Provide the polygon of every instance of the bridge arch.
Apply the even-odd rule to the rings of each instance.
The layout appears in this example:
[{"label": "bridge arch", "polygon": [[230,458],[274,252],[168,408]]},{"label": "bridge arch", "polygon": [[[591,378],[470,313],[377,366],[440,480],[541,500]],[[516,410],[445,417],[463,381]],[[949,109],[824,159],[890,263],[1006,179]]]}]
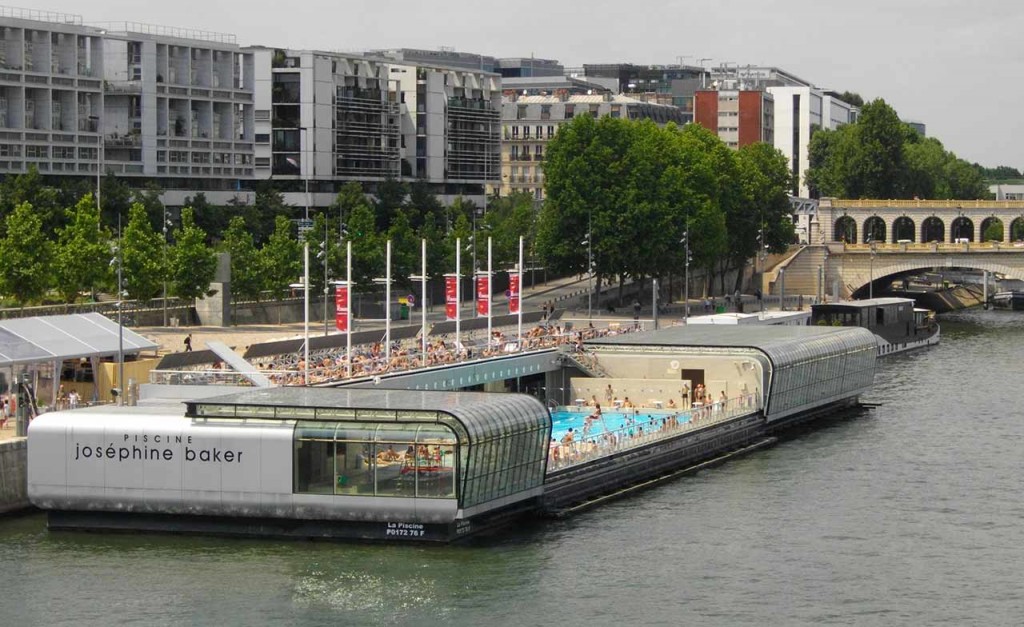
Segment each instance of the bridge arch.
[{"label": "bridge arch", "polygon": [[1010,230],[1011,241],[1020,241],[1024,240],[1024,216],[1013,219],[1015,220],[1011,221]]},{"label": "bridge arch", "polygon": [[966,216],[959,216],[952,220],[950,227],[950,241],[955,242],[958,240],[966,239],[971,242],[975,241],[974,224],[972,220]]},{"label": "bridge arch", "polygon": [[917,242],[916,231],[916,226],[914,220],[906,216],[899,216],[893,223],[892,243],[896,243],[900,240],[906,240],[913,242]]},{"label": "bridge arch", "polygon": [[857,225],[855,220],[847,214],[836,220],[834,236],[835,241],[840,241],[850,243],[857,243]]},{"label": "bridge arch", "polygon": [[878,216],[871,216],[865,220],[863,227],[863,243],[873,242],[882,243],[886,243],[887,230],[885,221]]},{"label": "bridge arch", "polygon": [[1005,227],[1002,220],[994,216],[983,219],[980,226],[979,242],[987,242],[991,241],[1000,242],[1004,241]]},{"label": "bridge arch", "polygon": [[945,224],[942,219],[935,216],[931,216],[922,221],[921,232],[921,241],[926,243],[929,242],[945,242]]}]

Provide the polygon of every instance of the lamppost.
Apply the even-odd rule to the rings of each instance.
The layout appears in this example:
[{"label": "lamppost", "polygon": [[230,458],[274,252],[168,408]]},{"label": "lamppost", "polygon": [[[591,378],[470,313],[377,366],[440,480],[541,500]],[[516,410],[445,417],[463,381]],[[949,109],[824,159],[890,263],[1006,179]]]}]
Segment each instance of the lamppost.
[{"label": "lamppost", "polygon": [[163,276],[163,292],[162,296],[163,306],[163,325],[166,329],[168,325],[167,284],[167,260],[168,238],[168,229],[171,224],[170,219],[170,212],[164,209],[162,230],[163,234],[163,248],[162,252],[164,269]]},{"label": "lamppost", "polygon": [[869,299],[873,299],[873,263],[876,253],[876,244],[872,236],[869,235],[868,242],[870,249],[869,272]]},{"label": "lamppost", "polygon": [[113,251],[114,255],[110,263],[116,267],[117,279],[117,294],[118,342],[118,376],[113,389],[118,405],[124,405],[124,362],[123,339],[123,300],[126,295],[123,280],[123,249],[121,237],[121,219],[118,215],[118,235],[116,244]]},{"label": "lamppost", "polygon": [[588,209],[588,228],[585,240],[581,244],[587,245],[588,269],[588,319],[592,319],[593,277],[593,271],[592,238],[592,219],[590,211]]},{"label": "lamppost", "polygon": [[317,256],[323,263],[324,274],[323,291],[323,310],[324,336],[329,335],[328,324],[328,307],[329,287],[328,264],[328,225],[325,213],[324,226],[324,239],[320,242]]},{"label": "lamppost", "polygon": [[688,323],[689,305],[689,269],[691,258],[688,233],[688,225],[683,234],[682,242],[684,246],[684,324]]}]

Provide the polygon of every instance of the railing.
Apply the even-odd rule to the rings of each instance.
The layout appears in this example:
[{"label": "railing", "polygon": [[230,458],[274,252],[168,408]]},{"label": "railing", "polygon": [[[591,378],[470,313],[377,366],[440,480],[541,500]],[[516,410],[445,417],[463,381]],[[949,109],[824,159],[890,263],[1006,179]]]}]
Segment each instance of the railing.
[{"label": "railing", "polygon": [[1024,208],[1024,201],[996,200],[893,200],[868,199],[831,199],[832,208],[921,208],[928,209],[935,208],[958,209],[986,209],[1009,208],[1019,209]]},{"label": "railing", "polygon": [[248,373],[229,370],[209,370],[150,371],[149,382],[154,384],[177,385],[213,385],[252,386],[253,384],[247,375],[266,376],[285,376],[294,374],[294,372],[263,370],[256,370]]},{"label": "railing", "polygon": [[1005,249],[1019,251],[1024,247],[1024,241],[1008,242],[997,241],[975,242],[971,241],[954,243],[946,242],[911,242],[864,244],[842,244],[842,250],[846,253],[856,253],[887,252],[958,252],[981,251],[997,251]]},{"label": "railing", "polygon": [[[753,393],[704,406],[696,403],[693,408],[685,411],[668,412],[646,408],[631,408],[612,412],[617,415],[626,411],[622,426],[608,429],[608,417],[598,416],[580,431],[580,439],[563,437],[552,442],[549,448],[548,472],[569,468],[620,452],[676,437],[683,434],[760,410],[760,402]],[[588,406],[570,411],[593,411]]]}]

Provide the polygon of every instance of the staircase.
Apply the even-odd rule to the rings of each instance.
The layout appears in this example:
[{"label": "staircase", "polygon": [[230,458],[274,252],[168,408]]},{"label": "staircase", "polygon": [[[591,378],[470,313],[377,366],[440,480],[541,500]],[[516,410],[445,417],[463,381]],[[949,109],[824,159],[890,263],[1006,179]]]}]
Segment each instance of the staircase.
[{"label": "staircase", "polygon": [[607,372],[597,361],[596,355],[584,352],[564,352],[563,358],[577,368],[592,378],[608,378],[609,376]]},{"label": "staircase", "polygon": [[[801,248],[788,258],[777,265],[766,274],[767,294],[778,295],[781,289],[780,270],[785,269],[785,292],[790,295],[794,294],[813,295],[818,294],[819,284],[819,267],[824,265],[826,246],[820,245],[808,245]],[[826,286],[830,280],[826,277]]]}]

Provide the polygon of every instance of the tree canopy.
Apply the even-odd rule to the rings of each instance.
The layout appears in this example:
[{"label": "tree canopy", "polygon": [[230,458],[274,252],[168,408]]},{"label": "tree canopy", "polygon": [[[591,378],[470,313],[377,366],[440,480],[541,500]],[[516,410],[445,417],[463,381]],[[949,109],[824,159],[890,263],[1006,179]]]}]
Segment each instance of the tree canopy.
[{"label": "tree canopy", "polygon": [[893,108],[879,98],[863,106],[857,122],[842,126],[835,130],[818,130],[812,137],[809,149],[810,167],[806,173],[806,180],[813,196],[829,196],[843,198],[907,199],[912,198],[947,199],[967,199],[988,198],[988,192],[983,179],[976,168],[945,149],[937,139],[923,137],[901,121]]}]

